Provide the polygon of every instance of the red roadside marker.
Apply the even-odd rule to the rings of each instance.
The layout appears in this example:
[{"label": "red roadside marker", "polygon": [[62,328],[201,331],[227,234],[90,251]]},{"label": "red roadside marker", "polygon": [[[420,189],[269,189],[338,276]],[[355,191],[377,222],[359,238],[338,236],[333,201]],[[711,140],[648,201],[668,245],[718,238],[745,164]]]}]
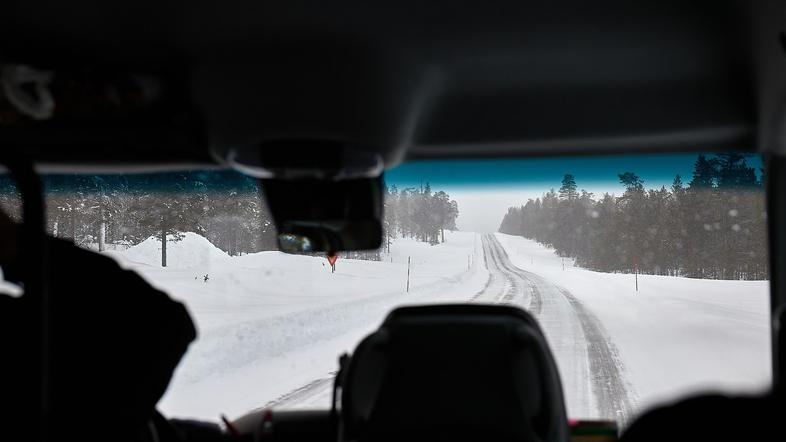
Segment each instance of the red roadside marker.
[{"label": "red roadside marker", "polygon": [[337,254],[328,254],[327,257],[327,259],[331,266],[331,273],[334,273],[335,271],[335,264],[337,260],[338,257]]}]

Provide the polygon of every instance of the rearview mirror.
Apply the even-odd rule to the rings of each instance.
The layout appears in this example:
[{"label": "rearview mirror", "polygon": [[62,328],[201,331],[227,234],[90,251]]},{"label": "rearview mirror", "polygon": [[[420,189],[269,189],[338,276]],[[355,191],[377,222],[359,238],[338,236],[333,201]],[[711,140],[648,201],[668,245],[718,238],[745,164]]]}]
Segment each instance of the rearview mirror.
[{"label": "rearview mirror", "polygon": [[278,231],[278,243],[280,250],[288,253],[333,252],[349,250],[366,250],[380,248],[382,240],[382,177],[341,180],[305,179],[261,179],[263,191]]}]

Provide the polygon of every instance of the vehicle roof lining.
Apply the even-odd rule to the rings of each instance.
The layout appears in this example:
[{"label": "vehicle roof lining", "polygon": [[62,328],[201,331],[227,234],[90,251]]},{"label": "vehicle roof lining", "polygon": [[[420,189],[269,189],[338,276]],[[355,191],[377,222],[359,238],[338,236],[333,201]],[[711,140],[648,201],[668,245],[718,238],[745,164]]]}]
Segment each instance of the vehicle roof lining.
[{"label": "vehicle roof lining", "polygon": [[94,65],[172,73],[184,88],[184,100],[199,116],[200,125],[176,128],[188,132],[170,146],[157,139],[157,125],[149,134],[119,147],[110,132],[86,149],[78,131],[53,132],[51,138],[28,143],[37,136],[19,132],[10,137],[0,122],[0,142],[26,151],[41,162],[53,164],[214,163],[226,157],[227,147],[257,143],[278,137],[310,137],[335,139],[379,153],[388,168],[405,159],[720,150],[768,151],[784,144],[778,141],[786,109],[786,61],[777,38],[782,13],[776,2],[646,1],[639,2],[562,0],[545,4],[515,1],[454,3],[406,1],[372,7],[358,0],[330,4],[235,2],[223,6],[209,2],[147,1],[121,8],[89,0],[60,5],[19,0],[0,19],[0,59],[49,67]]}]

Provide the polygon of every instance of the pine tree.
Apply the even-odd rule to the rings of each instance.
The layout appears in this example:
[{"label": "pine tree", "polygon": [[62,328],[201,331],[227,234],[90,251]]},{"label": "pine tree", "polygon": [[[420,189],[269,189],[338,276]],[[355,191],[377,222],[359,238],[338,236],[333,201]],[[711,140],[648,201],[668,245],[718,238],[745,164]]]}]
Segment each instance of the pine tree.
[{"label": "pine tree", "polygon": [[626,193],[632,193],[641,192],[644,190],[643,181],[639,176],[632,172],[625,172],[618,175],[620,183],[623,184],[626,190]]},{"label": "pine tree", "polygon": [[574,176],[571,174],[565,174],[562,181],[561,186],[559,190],[560,198],[564,200],[573,200],[578,198],[577,185]]},{"label": "pine tree", "polygon": [[676,195],[680,194],[685,191],[684,186],[681,177],[678,173],[674,179],[671,187],[672,193]]},{"label": "pine tree", "polygon": [[384,199],[383,208],[384,212],[383,227],[384,245],[388,254],[390,251],[390,247],[397,233],[398,227],[398,212],[397,208],[398,202],[398,188],[394,185],[389,188],[386,185],[384,192]]},{"label": "pine tree", "polygon": [[699,155],[695,163],[694,164],[693,177],[689,184],[690,189],[703,188],[712,188],[715,184],[718,173],[717,168],[717,161],[713,159],[708,159],[703,155]]}]

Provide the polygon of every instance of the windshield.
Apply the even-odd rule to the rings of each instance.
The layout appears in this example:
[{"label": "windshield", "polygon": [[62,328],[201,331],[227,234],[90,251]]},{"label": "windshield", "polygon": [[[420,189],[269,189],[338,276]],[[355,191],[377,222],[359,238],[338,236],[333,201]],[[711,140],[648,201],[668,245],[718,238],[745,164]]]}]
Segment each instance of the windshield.
[{"label": "windshield", "polygon": [[[286,255],[275,250],[275,230],[256,181],[230,171],[203,171],[132,175],[55,175],[46,177],[49,234],[110,256],[187,305],[200,331],[159,406],[166,415],[217,420],[222,413],[233,418],[260,407],[328,408],[339,355],[349,351],[397,305],[456,302],[513,304],[531,312],[541,324],[557,361],[570,417],[614,419],[624,423],[653,405],[703,391],[758,392],[771,385],[766,219],[761,158],[742,154],[705,154],[503,160],[425,161],[405,164],[385,174],[384,244],[379,250],[339,253],[335,263],[320,255]],[[14,217],[19,215],[12,182],[0,180],[0,206]]]}]

